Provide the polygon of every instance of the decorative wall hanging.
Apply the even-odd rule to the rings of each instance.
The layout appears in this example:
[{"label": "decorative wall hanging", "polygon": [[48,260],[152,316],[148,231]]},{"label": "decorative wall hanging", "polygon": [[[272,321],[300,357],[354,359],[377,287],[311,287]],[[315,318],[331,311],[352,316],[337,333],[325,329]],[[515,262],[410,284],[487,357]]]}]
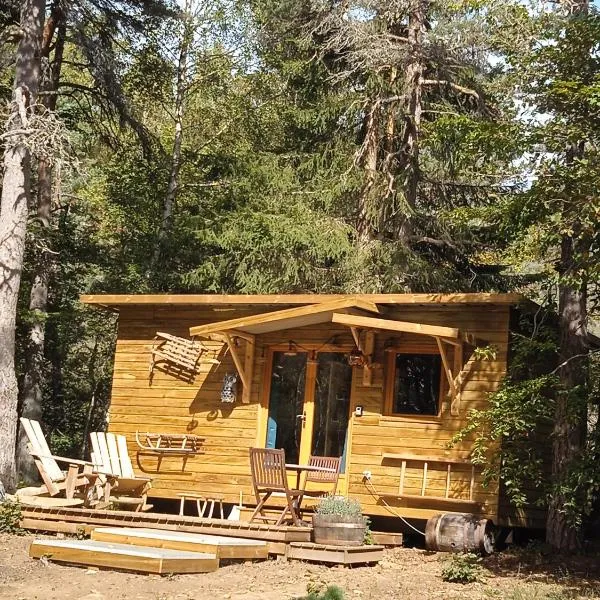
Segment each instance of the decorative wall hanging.
[{"label": "decorative wall hanging", "polygon": [[208,350],[202,343],[196,340],[190,340],[162,332],[157,332],[151,350],[151,354],[149,370],[149,376],[151,380],[155,366],[159,363],[164,363],[166,371],[170,372],[175,375],[184,376],[185,379],[192,379],[197,374],[201,360],[204,362],[209,362],[213,364],[220,364],[219,361],[213,358],[203,358],[203,356]]},{"label": "decorative wall hanging", "polygon": [[225,403],[233,403],[236,401],[237,391],[237,382],[238,378],[237,374],[233,373],[226,373],[224,377],[222,386],[221,391],[221,401]]}]

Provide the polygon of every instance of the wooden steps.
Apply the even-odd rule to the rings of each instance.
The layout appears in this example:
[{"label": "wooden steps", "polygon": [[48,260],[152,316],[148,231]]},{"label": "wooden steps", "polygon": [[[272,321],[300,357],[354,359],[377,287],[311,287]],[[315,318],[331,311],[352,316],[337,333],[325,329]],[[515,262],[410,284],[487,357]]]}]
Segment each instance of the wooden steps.
[{"label": "wooden steps", "polygon": [[378,563],[383,557],[383,546],[370,545],[360,546],[339,546],[299,542],[293,542],[288,545],[286,556],[287,559],[321,562],[326,563],[348,565]]},{"label": "wooden steps", "polygon": [[92,540],[121,544],[195,552],[203,552],[216,555],[220,559],[237,559],[241,560],[264,559],[268,558],[268,545],[265,541],[249,539],[174,531],[146,528],[120,527],[101,527],[92,531]]},{"label": "wooden steps", "polygon": [[311,541],[312,527],[277,526],[258,523],[248,523],[218,519],[212,519],[147,512],[115,511],[81,508],[58,508],[24,506],[22,511],[21,526],[26,529],[70,533],[90,533],[94,529],[100,527],[118,527],[147,528],[213,535],[266,541],[271,554],[285,554],[285,545],[293,541]]},{"label": "wooden steps", "polygon": [[36,540],[31,543],[29,554],[32,558],[46,557],[52,561],[81,565],[158,574],[185,573],[202,573],[214,571],[219,567],[219,560],[215,554],[156,548],[133,546],[126,544],[117,544],[94,540],[52,540]]}]

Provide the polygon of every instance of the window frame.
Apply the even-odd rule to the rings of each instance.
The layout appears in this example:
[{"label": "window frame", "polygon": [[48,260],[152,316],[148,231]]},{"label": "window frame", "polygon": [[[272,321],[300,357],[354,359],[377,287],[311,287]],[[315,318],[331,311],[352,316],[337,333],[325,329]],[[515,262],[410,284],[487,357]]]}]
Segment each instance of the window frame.
[{"label": "window frame", "polygon": [[448,392],[448,385],[444,370],[443,361],[441,365],[438,404],[438,410],[436,414],[393,413],[396,365],[396,356],[401,354],[406,355],[434,355],[439,356],[442,362],[442,358],[439,349],[431,347],[414,348],[408,347],[392,347],[386,349],[387,358],[385,362],[386,366],[384,399],[384,403],[382,416],[394,419],[429,421],[438,422],[441,418],[443,407],[443,402]]}]

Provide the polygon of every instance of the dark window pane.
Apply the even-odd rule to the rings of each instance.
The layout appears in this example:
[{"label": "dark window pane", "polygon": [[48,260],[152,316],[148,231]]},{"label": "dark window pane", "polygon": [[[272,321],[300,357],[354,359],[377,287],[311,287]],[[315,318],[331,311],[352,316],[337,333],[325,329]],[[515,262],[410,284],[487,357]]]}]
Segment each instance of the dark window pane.
[{"label": "dark window pane", "polygon": [[315,394],[315,413],[311,454],[317,456],[345,457],[352,376],[352,368],[348,363],[347,355],[342,353],[328,352],[323,352],[318,354],[317,372]]},{"label": "dark window pane", "polygon": [[392,412],[396,414],[412,414],[437,415],[439,408],[440,379],[441,371],[441,356],[436,354],[396,354],[395,366],[394,393]]},{"label": "dark window pane", "polygon": [[305,388],[305,377],[307,358],[306,353],[291,354],[283,352],[275,352],[273,356],[267,438],[267,448],[284,448],[286,455],[286,461],[292,463],[298,463],[300,442],[303,421],[300,417],[303,413],[303,408]]}]

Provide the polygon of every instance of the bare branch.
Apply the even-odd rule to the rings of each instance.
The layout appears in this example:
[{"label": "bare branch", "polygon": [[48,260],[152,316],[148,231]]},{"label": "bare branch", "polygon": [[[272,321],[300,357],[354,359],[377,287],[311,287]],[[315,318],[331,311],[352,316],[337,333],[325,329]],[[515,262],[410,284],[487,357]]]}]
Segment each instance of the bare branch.
[{"label": "bare branch", "polygon": [[450,88],[457,92],[462,94],[471,96],[481,102],[481,97],[479,93],[474,90],[457,84],[446,80],[431,80],[425,79],[420,82],[424,86],[445,86]]}]

